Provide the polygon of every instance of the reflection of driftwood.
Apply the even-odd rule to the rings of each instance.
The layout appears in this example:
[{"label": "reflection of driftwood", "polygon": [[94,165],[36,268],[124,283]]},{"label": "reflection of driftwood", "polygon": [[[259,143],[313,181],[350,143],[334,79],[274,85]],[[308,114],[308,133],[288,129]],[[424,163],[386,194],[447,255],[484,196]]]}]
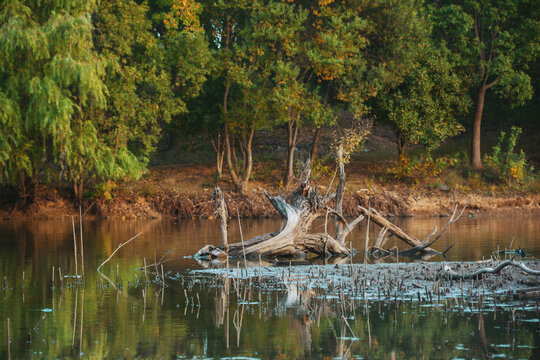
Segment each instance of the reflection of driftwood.
[{"label": "reflection of driftwood", "polygon": [[444,268],[445,273],[453,280],[464,279],[473,279],[483,274],[498,274],[501,270],[507,266],[513,266],[519,268],[528,274],[533,275],[540,276],[540,270],[531,269],[522,263],[511,260],[507,260],[502,262],[494,268],[488,267],[480,269],[472,273],[466,274],[458,274],[447,265]]},{"label": "reflection of driftwood", "polygon": [[215,318],[214,316],[215,321],[214,323],[217,328],[223,325],[226,311],[228,306],[230,287],[230,279],[228,276],[223,278],[223,287],[218,289],[218,294],[215,299]]}]

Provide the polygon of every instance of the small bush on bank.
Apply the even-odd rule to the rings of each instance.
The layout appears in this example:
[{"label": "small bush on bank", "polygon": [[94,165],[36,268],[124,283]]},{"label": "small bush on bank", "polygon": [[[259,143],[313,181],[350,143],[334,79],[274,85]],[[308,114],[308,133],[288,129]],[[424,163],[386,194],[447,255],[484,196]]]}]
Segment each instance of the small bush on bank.
[{"label": "small bush on bank", "polygon": [[498,181],[510,187],[521,187],[529,185],[535,181],[536,176],[534,173],[534,168],[527,163],[526,155],[523,150],[517,151],[516,148],[517,141],[522,131],[520,127],[513,126],[508,137],[506,137],[506,132],[502,131],[499,136],[496,145],[493,147],[492,154],[484,156],[485,169],[484,176],[486,180],[491,182]]}]

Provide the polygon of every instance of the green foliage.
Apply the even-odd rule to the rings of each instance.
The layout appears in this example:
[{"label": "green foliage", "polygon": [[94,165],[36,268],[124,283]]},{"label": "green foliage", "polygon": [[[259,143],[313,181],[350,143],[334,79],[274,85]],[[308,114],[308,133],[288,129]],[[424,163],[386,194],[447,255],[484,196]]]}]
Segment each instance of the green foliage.
[{"label": "green foliage", "polygon": [[481,168],[480,145],[480,129],[486,91],[490,89],[501,98],[509,100],[512,106],[521,105],[532,98],[533,92],[530,75],[532,66],[537,66],[536,62],[540,54],[540,7],[537,0],[517,0],[513,1],[497,0],[471,0],[463,1],[448,0],[444,1],[434,1],[427,7],[432,17],[434,26],[434,37],[452,51],[451,59],[470,89],[474,91],[475,108],[473,122],[473,142],[471,158],[474,167]]},{"label": "green foliage", "polygon": [[92,48],[92,35],[91,12],[95,9],[92,2],[78,1],[36,3],[32,1],[12,2],[3,2],[0,9],[0,96],[2,108],[0,157],[3,180],[16,186],[23,198],[30,200],[37,185],[40,172],[46,167],[48,161],[56,160],[63,161],[71,157],[75,148],[72,142],[74,137],[89,137],[88,143],[92,142],[92,135],[87,134],[89,129],[83,121],[84,115],[91,109],[105,109],[107,89],[102,80],[104,65],[103,59]]},{"label": "green foliage", "polygon": [[396,165],[387,169],[387,173],[393,177],[394,179],[408,182],[414,186],[418,185],[422,181],[438,176],[446,170],[459,164],[459,156],[443,156],[438,158],[426,157],[413,157],[412,159],[406,158],[401,161]]},{"label": "green foliage", "polygon": [[98,3],[72,0],[60,2],[39,2],[29,1],[3,2],[0,8],[0,91],[0,129],[0,163],[2,180],[17,186],[22,197],[30,196],[38,182],[41,171],[59,170],[74,187],[76,198],[81,201],[83,184],[89,180],[136,178],[141,176],[160,136],[162,125],[186,110],[185,100],[195,95],[200,90],[206,68],[205,44],[201,31],[195,29],[191,16],[184,19],[189,26],[169,28],[166,35],[157,38],[148,16],[149,8],[132,0],[103,1]]},{"label": "green foliage", "polygon": [[330,156],[326,156],[326,157],[314,159],[311,165],[311,173],[310,175],[311,179],[317,181],[323,177],[326,176],[330,175],[332,172],[331,166],[327,165]]},{"label": "green foliage", "polygon": [[485,155],[484,160],[489,170],[493,171],[499,180],[509,185],[522,183],[533,174],[534,168],[528,165],[525,153],[521,149],[518,153],[515,149],[518,138],[522,132],[521,128],[513,126],[508,137],[506,137],[506,132],[502,131],[498,137],[497,144],[493,147],[491,155]]},{"label": "green foliage", "polygon": [[456,119],[456,115],[462,114],[468,109],[469,99],[463,95],[465,90],[459,77],[454,71],[446,56],[444,49],[436,49],[427,44],[422,44],[419,50],[417,62],[409,69],[401,84],[387,93],[381,94],[379,103],[385,117],[399,134],[405,137],[408,142],[422,145],[429,153],[448,137],[456,135],[464,129]]},{"label": "green foliage", "polygon": [[432,19],[425,9],[416,5],[415,10],[411,15],[417,25],[402,33],[403,42],[408,45],[406,55],[405,67],[393,72],[394,76],[381,90],[374,102],[374,108],[380,119],[390,124],[400,139],[398,144],[400,157],[406,143],[421,144],[428,153],[435,149],[442,141],[463,131],[463,126],[458,123],[457,116],[466,112],[470,104],[466,91],[466,85],[456,71],[456,65],[451,53],[444,44],[431,40],[432,26]]}]

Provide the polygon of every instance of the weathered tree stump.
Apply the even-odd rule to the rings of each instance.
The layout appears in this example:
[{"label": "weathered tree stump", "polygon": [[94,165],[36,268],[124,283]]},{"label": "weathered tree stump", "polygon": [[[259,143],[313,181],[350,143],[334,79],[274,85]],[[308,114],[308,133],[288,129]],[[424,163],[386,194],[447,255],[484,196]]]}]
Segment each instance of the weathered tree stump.
[{"label": "weathered tree stump", "polygon": [[[296,189],[288,195],[272,196],[265,191],[265,195],[286,222],[285,226],[281,230],[260,235],[246,241],[232,244],[223,249],[210,245],[204,247],[195,255],[201,257],[242,257],[251,258],[264,257],[278,258],[282,257],[293,258],[306,258],[309,252],[321,256],[347,256],[351,255],[351,250],[345,246],[342,236],[339,242],[327,233],[309,233],[313,220],[329,211],[327,204],[334,198],[335,194],[318,195],[317,189],[311,188],[308,183],[309,169],[304,169],[304,174]],[[352,230],[348,226],[347,235]]]}]

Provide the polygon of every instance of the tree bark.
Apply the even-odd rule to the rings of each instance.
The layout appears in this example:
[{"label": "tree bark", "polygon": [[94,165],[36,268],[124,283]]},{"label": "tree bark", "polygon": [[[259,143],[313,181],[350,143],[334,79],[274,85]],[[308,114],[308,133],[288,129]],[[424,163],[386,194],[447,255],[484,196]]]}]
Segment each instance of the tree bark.
[{"label": "tree bark", "polygon": [[400,132],[396,130],[395,132],[397,140],[398,160],[401,163],[405,162],[406,158],[405,153],[406,140],[404,136]]},{"label": "tree bark", "polygon": [[316,158],[318,153],[319,143],[322,134],[322,130],[321,127],[318,127],[315,131],[315,132],[312,143],[310,158],[312,163]]},{"label": "tree bark", "polygon": [[227,253],[228,249],[228,242],[227,225],[228,213],[223,194],[219,187],[216,187],[214,191],[213,197],[215,205],[215,213],[220,219],[220,226],[222,234],[222,240],[223,248]]},{"label": "tree bark", "polygon": [[[387,220],[377,212],[371,209],[371,213],[369,210],[362,207],[358,207],[365,216],[367,216],[370,212],[370,218],[373,222],[380,226],[388,229],[388,231],[401,240],[413,247],[422,246],[422,241],[406,233],[400,228]],[[427,247],[422,250],[428,252],[439,252],[437,250]]]},{"label": "tree bark", "polygon": [[223,142],[223,137],[221,133],[219,133],[215,139],[212,139],[212,144],[214,149],[216,153],[216,171],[217,179],[220,180],[222,176],[223,165],[225,153],[225,150]]},{"label": "tree bark", "polygon": [[475,169],[482,169],[481,152],[481,123],[484,105],[485,98],[485,94],[487,89],[486,84],[486,80],[485,78],[477,91],[473,121],[472,139],[471,146],[471,166]]}]

